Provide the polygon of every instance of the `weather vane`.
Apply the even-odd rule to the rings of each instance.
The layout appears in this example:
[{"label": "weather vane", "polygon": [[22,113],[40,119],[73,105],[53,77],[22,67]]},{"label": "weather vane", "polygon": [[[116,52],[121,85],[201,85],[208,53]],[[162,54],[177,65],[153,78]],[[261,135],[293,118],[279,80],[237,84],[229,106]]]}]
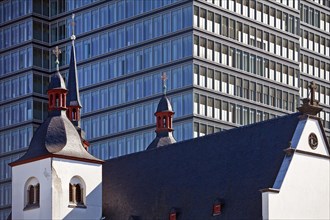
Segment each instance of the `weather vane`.
[{"label": "weather vane", "polygon": [[163,72],[161,78],[163,82],[163,94],[166,95],[166,87],[167,89],[166,84],[167,77],[166,72]]},{"label": "weather vane", "polygon": [[59,54],[61,54],[61,51],[58,47],[57,45],[54,50],[53,48],[53,51],[52,51],[56,58],[56,61],[55,62],[57,70],[59,70],[59,61],[58,57],[59,59]]}]

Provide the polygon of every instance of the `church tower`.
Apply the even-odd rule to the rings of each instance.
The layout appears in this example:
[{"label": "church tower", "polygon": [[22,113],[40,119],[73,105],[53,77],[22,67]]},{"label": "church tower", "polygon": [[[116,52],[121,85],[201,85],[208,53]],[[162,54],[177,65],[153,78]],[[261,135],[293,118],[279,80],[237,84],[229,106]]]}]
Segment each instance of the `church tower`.
[{"label": "church tower", "polygon": [[102,214],[102,161],[94,157],[87,152],[82,144],[80,136],[76,129],[66,115],[66,102],[67,90],[63,79],[59,71],[59,65],[58,58],[60,51],[57,46],[53,52],[56,57],[57,70],[51,77],[48,90],[49,110],[49,116],[39,127],[36,131],[31,141],[27,153],[9,165],[12,166],[12,198],[12,219],[100,219]]},{"label": "church tower", "polygon": [[76,38],[74,34],[74,13],[72,16],[72,34],[71,38],[72,42],[70,60],[68,78],[68,93],[66,102],[67,108],[67,116],[72,123],[73,124],[80,135],[82,143],[86,150],[89,146],[90,146],[90,144],[85,138],[85,134],[83,130],[82,130],[80,126],[81,110],[82,106],[80,100],[78,81],[77,68],[76,61],[75,46],[74,42]]},{"label": "church tower", "polygon": [[167,78],[165,73],[164,72],[162,76],[163,86],[163,95],[158,105],[157,109],[155,113],[156,119],[156,136],[155,138],[147,148],[147,150],[153,149],[159,147],[170,144],[177,142],[173,136],[173,126],[172,128],[174,111],[173,112],[171,104],[170,102],[166,95],[166,82]]}]

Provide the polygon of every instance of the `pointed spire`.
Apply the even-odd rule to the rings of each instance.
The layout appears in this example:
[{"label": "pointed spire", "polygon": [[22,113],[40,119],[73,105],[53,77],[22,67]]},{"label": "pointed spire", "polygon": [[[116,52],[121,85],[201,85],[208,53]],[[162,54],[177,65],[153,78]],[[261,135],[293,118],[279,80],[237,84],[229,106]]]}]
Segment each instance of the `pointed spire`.
[{"label": "pointed spire", "polygon": [[72,21],[71,23],[72,29],[72,33],[71,38],[72,42],[70,60],[69,68],[68,81],[68,87],[69,93],[68,91],[67,105],[68,109],[67,110],[67,116],[72,123],[76,128],[78,132],[80,135],[82,143],[86,150],[90,146],[89,142],[85,139],[85,135],[84,131],[80,128],[80,110],[82,106],[80,100],[79,90],[77,68],[76,60],[75,47],[74,42],[76,38],[74,31],[75,22],[74,20],[75,16],[73,13],[72,17]]},{"label": "pointed spire", "polygon": [[147,150],[152,149],[166,145],[171,144],[176,142],[175,138],[173,136],[173,125],[172,127],[174,111],[173,112],[171,104],[170,102],[166,95],[166,73],[163,73],[161,78],[163,82],[163,95],[157,107],[157,111],[155,112],[156,120],[156,137],[152,142],[147,148]]}]

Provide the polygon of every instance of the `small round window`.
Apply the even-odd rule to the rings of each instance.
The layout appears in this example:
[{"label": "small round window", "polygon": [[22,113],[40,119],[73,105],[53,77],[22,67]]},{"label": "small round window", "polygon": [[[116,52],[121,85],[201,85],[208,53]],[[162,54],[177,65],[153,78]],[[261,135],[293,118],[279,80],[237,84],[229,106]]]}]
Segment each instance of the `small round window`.
[{"label": "small round window", "polygon": [[309,136],[308,142],[309,140],[309,146],[314,150],[317,148],[318,144],[318,139],[315,133],[311,133]]}]

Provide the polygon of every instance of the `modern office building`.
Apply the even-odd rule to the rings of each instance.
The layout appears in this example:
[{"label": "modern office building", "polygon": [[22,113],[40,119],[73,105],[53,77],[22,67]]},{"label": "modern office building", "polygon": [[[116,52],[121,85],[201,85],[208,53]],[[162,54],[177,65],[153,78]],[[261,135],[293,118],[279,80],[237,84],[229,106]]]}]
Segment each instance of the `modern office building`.
[{"label": "modern office building", "polygon": [[0,3],[0,219],[7,217],[11,207],[11,173],[8,164],[24,154],[34,131],[47,116],[47,99],[46,92],[50,74],[55,72],[55,59],[51,51],[58,45],[62,51],[60,62],[60,72],[67,76],[70,58],[72,26],[72,14],[75,14],[76,51],[82,110],[82,126],[91,145],[90,151],[99,158],[106,159],[145,149],[154,138],[155,122],[154,113],[162,93],[161,74],[166,71],[168,92],[174,111],[174,137],[178,141],[264,120],[295,111],[301,97],[308,97],[307,83],[314,80],[318,86],[317,97],[324,110],[320,113],[329,139],[330,131],[330,0],[272,0],[268,1],[254,0],[114,0],[5,0]]}]

